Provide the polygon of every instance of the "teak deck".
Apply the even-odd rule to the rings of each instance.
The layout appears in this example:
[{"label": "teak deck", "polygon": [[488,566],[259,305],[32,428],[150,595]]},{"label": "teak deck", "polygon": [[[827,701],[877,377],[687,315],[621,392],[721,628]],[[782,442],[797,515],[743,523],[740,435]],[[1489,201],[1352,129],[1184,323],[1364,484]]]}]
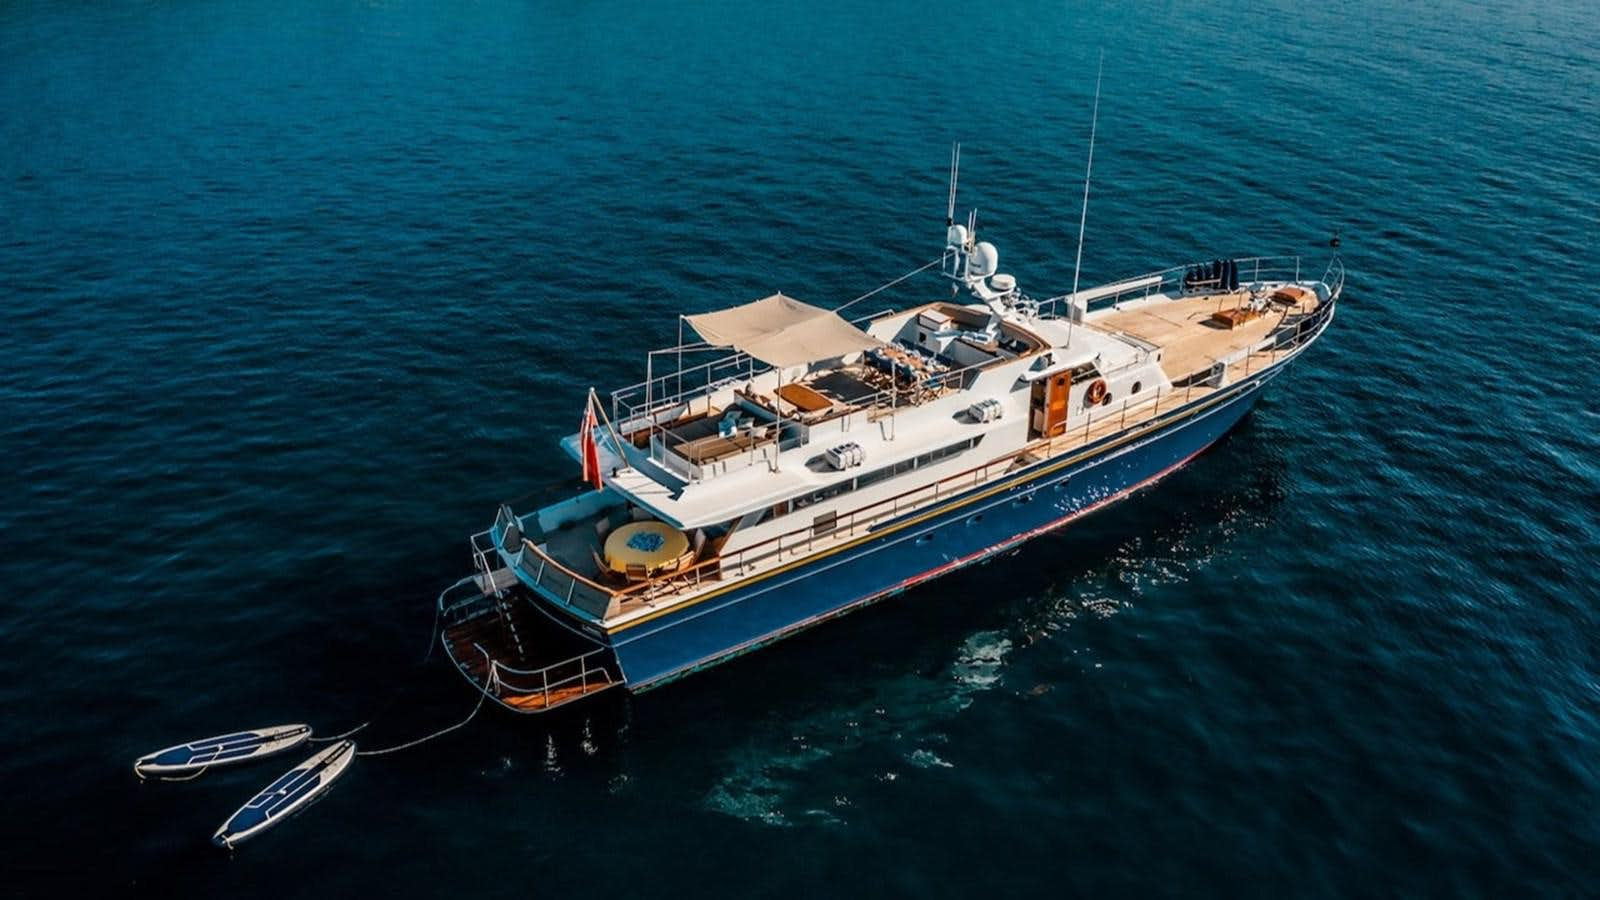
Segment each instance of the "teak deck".
[{"label": "teak deck", "polygon": [[1180,380],[1212,366],[1215,362],[1263,341],[1289,316],[1312,312],[1318,303],[1314,295],[1303,296],[1293,305],[1275,304],[1260,316],[1230,329],[1211,321],[1214,312],[1238,307],[1250,298],[1244,291],[1228,294],[1209,294],[1113,312],[1093,319],[1091,325],[1110,331],[1123,332],[1161,347],[1163,368],[1171,379]]},{"label": "teak deck", "polygon": [[[570,664],[574,653],[581,653],[590,646],[557,629],[546,627],[524,604],[529,602],[513,595],[493,611],[447,628],[444,635],[452,656],[471,681],[483,690],[491,691],[500,702],[519,711],[543,711],[622,683],[609,664],[597,668],[589,680],[572,677],[581,670]],[[533,668],[552,665],[548,690],[544,678],[505,672],[491,685],[485,652],[503,666]],[[610,678],[598,674],[602,667]]]}]

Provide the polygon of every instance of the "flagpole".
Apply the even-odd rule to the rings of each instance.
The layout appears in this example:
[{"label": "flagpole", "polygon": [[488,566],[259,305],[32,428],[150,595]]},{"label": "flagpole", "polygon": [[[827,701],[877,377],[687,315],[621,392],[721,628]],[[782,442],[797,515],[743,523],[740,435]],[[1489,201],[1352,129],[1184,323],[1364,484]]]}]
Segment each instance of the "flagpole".
[{"label": "flagpole", "polygon": [[599,445],[595,432],[599,425],[596,413],[597,399],[592,385],[586,398],[585,409],[580,423],[579,446],[583,479],[588,483],[593,484],[596,490],[602,490],[604,486],[599,454]]},{"label": "flagpole", "polygon": [[[602,405],[596,404],[599,414],[600,420],[605,424],[607,432],[613,441],[614,448],[626,467],[627,459],[623,450],[621,440],[612,423],[610,418],[606,413]],[[591,403],[598,399],[596,393],[591,385],[590,392]]]}]

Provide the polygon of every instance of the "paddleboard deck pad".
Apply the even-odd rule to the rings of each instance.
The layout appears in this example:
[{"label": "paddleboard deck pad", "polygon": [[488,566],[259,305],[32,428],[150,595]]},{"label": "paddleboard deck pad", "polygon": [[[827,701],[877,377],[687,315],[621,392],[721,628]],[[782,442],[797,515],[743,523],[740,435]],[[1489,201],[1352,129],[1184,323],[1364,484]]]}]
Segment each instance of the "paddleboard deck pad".
[{"label": "paddleboard deck pad", "polygon": [[311,727],[305,724],[292,724],[239,732],[202,739],[170,747],[139,758],[134,765],[134,772],[142,778],[168,778],[193,774],[210,767],[233,765],[257,760],[298,747],[311,736]]},{"label": "paddleboard deck pad", "polygon": [[356,745],[351,740],[343,740],[320,751],[279,778],[240,808],[221,826],[213,837],[213,843],[220,847],[232,848],[291,816],[319,798],[348,767],[355,756]]}]

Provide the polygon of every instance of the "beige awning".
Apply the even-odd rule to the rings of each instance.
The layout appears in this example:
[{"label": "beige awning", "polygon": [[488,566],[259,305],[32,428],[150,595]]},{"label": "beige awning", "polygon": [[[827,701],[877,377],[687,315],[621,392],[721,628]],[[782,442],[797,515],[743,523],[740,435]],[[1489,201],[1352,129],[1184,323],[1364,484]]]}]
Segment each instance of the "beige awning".
[{"label": "beige awning", "polygon": [[684,317],[703,339],[714,346],[732,347],[771,365],[783,367],[806,364],[880,346],[881,342],[847,322],[835,312],[810,305],[779,293],[741,306]]}]

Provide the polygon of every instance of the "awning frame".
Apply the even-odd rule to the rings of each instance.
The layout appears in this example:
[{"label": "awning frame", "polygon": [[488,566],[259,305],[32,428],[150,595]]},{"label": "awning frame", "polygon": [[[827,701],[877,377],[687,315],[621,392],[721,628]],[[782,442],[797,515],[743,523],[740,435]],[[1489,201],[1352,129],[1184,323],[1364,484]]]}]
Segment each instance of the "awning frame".
[{"label": "awning frame", "polygon": [[835,311],[813,306],[786,296],[780,292],[739,306],[693,315],[680,315],[680,346],[682,325],[687,323],[708,345],[735,349],[771,366],[783,368],[805,365],[883,346],[882,342],[847,321]]}]

